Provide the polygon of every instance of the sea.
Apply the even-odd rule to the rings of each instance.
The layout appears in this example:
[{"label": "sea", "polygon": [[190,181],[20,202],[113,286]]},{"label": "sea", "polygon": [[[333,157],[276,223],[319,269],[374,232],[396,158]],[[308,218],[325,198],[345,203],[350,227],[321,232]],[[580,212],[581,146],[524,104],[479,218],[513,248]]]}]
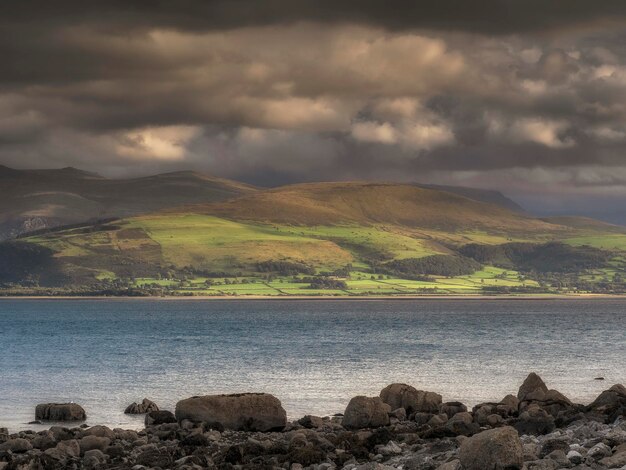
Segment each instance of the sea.
[{"label": "sea", "polygon": [[400,382],[441,394],[444,401],[461,401],[469,406],[486,401],[497,401],[517,390],[529,372],[537,372],[551,388],[559,390],[575,402],[586,403],[615,383],[626,383],[626,299],[577,298],[571,299],[528,299],[226,300],[112,299],[66,300],[0,299],[0,426],[13,431],[45,428],[31,423],[37,403],[76,402],[86,408],[88,423],[133,429],[143,427],[143,417],[124,415],[126,406],[147,396],[163,409],[174,410],[177,401],[195,395],[247,392],[268,392],[278,397],[292,420],[308,414],[324,416],[343,412],[351,397],[358,395],[376,396],[389,383]]}]

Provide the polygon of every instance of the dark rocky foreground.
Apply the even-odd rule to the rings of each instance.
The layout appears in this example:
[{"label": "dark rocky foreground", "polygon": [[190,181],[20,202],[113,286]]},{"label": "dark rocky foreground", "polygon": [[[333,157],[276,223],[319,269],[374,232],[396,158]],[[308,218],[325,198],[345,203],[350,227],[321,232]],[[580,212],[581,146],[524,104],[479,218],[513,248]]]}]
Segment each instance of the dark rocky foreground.
[{"label": "dark rocky foreground", "polygon": [[[128,409],[134,413],[147,408],[145,429],[138,432],[101,426],[68,428],[55,425],[43,432],[26,431],[10,435],[0,428],[0,470],[61,469],[197,469],[208,468],[231,469],[314,469],[379,470],[390,469],[487,470],[626,469],[626,387],[613,385],[589,405],[576,405],[558,391],[550,390],[536,374],[530,374],[515,396],[509,395],[499,402],[480,404],[469,410],[460,402],[443,402],[439,394],[417,390],[406,384],[393,384],[382,390],[379,397],[354,397],[343,415],[323,418],[308,415],[294,422],[287,422],[285,411],[277,398],[266,394],[247,394],[194,397],[179,402],[174,413],[158,409],[155,403],[145,401]],[[50,414],[58,404],[38,408]],[[72,406],[71,418],[81,414]]]}]

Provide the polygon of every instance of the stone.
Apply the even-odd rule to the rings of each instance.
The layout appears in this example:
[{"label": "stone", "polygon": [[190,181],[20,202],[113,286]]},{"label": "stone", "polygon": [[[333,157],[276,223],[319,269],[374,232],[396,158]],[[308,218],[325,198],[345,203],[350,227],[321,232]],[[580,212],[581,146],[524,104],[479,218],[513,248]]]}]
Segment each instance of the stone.
[{"label": "stone", "polygon": [[286,413],[279,400],[272,395],[263,393],[245,393],[243,394],[221,395],[194,397],[177,402],[175,414],[178,421],[187,420],[206,423],[210,426],[226,429],[250,431],[280,431],[287,425]]},{"label": "stone", "polygon": [[514,425],[515,429],[521,434],[532,434],[536,435],[547,434],[551,432],[555,429],[555,421],[553,417],[537,405],[532,405],[521,414],[520,415],[518,420]]},{"label": "stone", "polygon": [[436,470],[462,470],[461,462],[456,459],[449,462],[447,462],[437,467]]},{"label": "stone", "polygon": [[583,458],[583,457],[578,451],[574,450],[570,450],[566,455],[567,458],[573,465],[577,465],[582,463],[584,459]]},{"label": "stone", "polygon": [[372,428],[389,425],[390,421],[388,415],[392,408],[379,397],[372,397],[358,396],[351,399],[344,413],[342,424],[345,428],[353,429]]},{"label": "stone", "polygon": [[479,426],[474,422],[473,417],[471,413],[465,412],[459,412],[449,419],[445,425],[446,429],[450,432],[455,435],[459,435],[470,436],[476,433],[480,430]]},{"label": "stone", "polygon": [[316,416],[310,415],[306,415],[297,421],[300,425],[306,428],[311,429],[321,428],[324,424],[323,418]]},{"label": "stone", "polygon": [[101,451],[97,449],[93,449],[86,452],[83,458],[83,466],[86,468],[93,468],[97,466],[106,462],[106,455]]},{"label": "stone", "polygon": [[112,430],[106,426],[98,425],[86,429],[82,431],[82,437],[89,436],[106,437],[112,440],[116,438],[116,433]]},{"label": "stone", "polygon": [[602,442],[600,442],[589,449],[587,453],[587,457],[593,460],[597,461],[605,457],[611,456],[612,453],[611,448]]},{"label": "stone", "polygon": [[401,407],[391,411],[391,416],[394,417],[400,421],[405,421],[407,418],[407,414],[405,409]]},{"label": "stone", "polygon": [[452,417],[458,413],[467,412],[467,407],[463,403],[456,401],[458,402],[447,402],[440,405],[439,410],[440,413],[445,413],[449,418]]},{"label": "stone", "polygon": [[22,438],[13,438],[15,439],[10,439],[1,444],[0,445],[0,451],[10,451],[14,453],[24,453],[34,448],[33,447],[29,440]]},{"label": "stone", "polygon": [[54,421],[82,421],[86,420],[86,414],[84,409],[79,405],[75,403],[49,403],[45,404],[40,404],[36,406],[35,413],[35,420]]},{"label": "stone", "polygon": [[517,397],[520,402],[525,401],[542,400],[545,395],[548,391],[548,388],[542,379],[535,373],[531,372],[520,387],[518,391]]},{"label": "stone", "polygon": [[90,450],[97,449],[103,451],[110,445],[111,441],[108,437],[90,436],[86,436],[79,440],[79,444],[80,450],[81,455]]},{"label": "stone", "polygon": [[402,453],[402,449],[398,444],[393,441],[389,441],[386,445],[377,447],[377,451],[384,456],[393,455],[397,455]]},{"label": "stone", "polygon": [[394,410],[401,407],[405,409],[408,414],[419,412],[435,413],[439,412],[439,407],[442,402],[442,398],[439,394],[432,392],[418,390],[411,386],[406,384],[395,383],[387,386],[380,393],[380,397],[384,403],[388,404]]},{"label": "stone", "polygon": [[134,402],[125,409],[124,414],[143,414],[154,411],[159,411],[158,405],[154,402],[146,398],[144,398],[140,404]]},{"label": "stone", "polygon": [[165,410],[161,410],[157,411],[148,412],[145,416],[144,422],[146,426],[174,423],[178,422],[175,416],[172,412]]},{"label": "stone", "polygon": [[464,470],[520,470],[524,466],[522,445],[516,430],[510,426],[506,426],[490,430],[484,431],[466,439],[461,445],[459,452],[459,459]]},{"label": "stone", "polygon": [[613,455],[609,457],[602,458],[598,463],[610,469],[621,468],[626,466],[626,452],[621,452]]},{"label": "stone", "polygon": [[555,390],[550,390],[539,376],[534,373],[530,373],[521,386],[518,392],[518,398],[520,402],[518,408],[520,413],[533,404],[539,405],[555,418],[562,412],[574,406],[571,401],[561,393]]},{"label": "stone", "polygon": [[617,384],[604,391],[586,408],[590,411],[596,414],[605,415],[605,422],[612,422],[620,415],[626,415],[626,387],[620,384]]}]

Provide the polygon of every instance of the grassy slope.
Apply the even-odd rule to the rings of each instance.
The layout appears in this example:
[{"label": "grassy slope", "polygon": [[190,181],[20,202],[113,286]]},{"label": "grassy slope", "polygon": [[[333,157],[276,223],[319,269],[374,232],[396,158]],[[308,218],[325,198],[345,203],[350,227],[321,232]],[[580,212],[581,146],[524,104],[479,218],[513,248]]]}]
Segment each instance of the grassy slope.
[{"label": "grassy slope", "polygon": [[[493,205],[473,201],[457,195],[405,185],[357,183],[328,183],[291,186],[257,193],[227,202],[128,218],[92,233],[77,229],[32,237],[27,240],[52,248],[68,267],[68,271],[87,278],[107,279],[132,276],[138,278],[137,285],[154,284],[177,286],[180,292],[213,295],[228,293],[266,295],[305,294],[346,294],[345,291],[314,291],[286,279],[206,286],[204,277],[189,279],[190,285],[180,286],[178,281],[157,280],[155,276],[161,267],[183,268],[188,266],[212,272],[240,272],[253,276],[257,261],[280,260],[304,262],[320,270],[332,270],[351,263],[358,272],[366,269],[372,256],[387,259],[416,258],[438,253],[450,253],[456,247],[471,242],[497,244],[512,241],[533,241],[562,240],[575,245],[587,244],[626,252],[626,235],[614,226],[577,219],[541,220],[517,214]],[[534,281],[520,280],[515,272],[504,273],[497,268],[486,266],[483,271],[453,279],[437,278],[427,282],[396,279],[371,279],[369,274],[354,272],[347,284],[349,293],[414,293],[422,289],[435,289],[441,293],[477,293],[485,286],[534,286]],[[608,267],[597,276],[613,275],[612,267]]]}]

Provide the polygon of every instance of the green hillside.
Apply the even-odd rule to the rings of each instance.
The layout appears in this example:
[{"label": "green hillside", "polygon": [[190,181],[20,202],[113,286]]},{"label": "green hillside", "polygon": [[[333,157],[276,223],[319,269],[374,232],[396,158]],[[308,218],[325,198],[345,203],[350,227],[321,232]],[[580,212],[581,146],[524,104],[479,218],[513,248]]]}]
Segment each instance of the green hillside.
[{"label": "green hillside", "polygon": [[[408,185],[363,183],[308,183],[261,191],[218,203],[197,204],[103,223],[47,232],[0,244],[0,280],[4,293],[40,292],[73,293],[123,293],[139,295],[319,295],[532,293],[553,292],[624,292],[626,234],[622,228],[594,221],[573,218],[541,220],[496,205],[478,201],[445,191]],[[28,269],[11,268],[20,260],[28,261]]]}]

